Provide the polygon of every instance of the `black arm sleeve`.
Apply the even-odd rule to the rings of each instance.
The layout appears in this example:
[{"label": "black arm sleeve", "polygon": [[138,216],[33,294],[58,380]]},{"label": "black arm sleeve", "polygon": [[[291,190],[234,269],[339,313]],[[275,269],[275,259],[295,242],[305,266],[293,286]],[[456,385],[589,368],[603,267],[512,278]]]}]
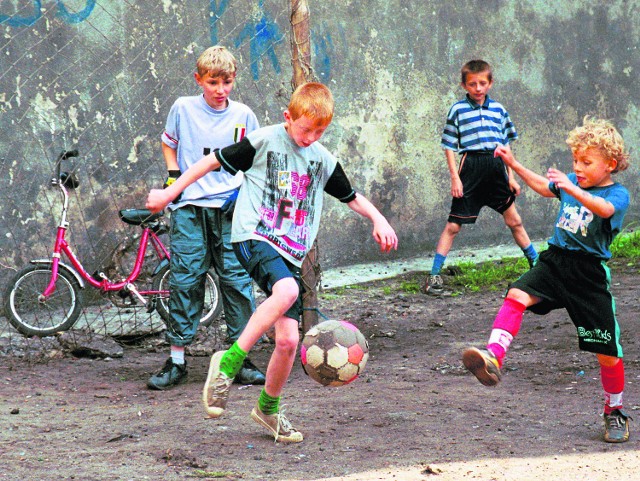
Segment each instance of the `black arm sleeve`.
[{"label": "black arm sleeve", "polygon": [[323,191],[336,198],[341,202],[346,203],[350,202],[356,198],[356,192],[352,187],[340,163],[338,162]]},{"label": "black arm sleeve", "polygon": [[245,136],[240,142],[233,144],[222,149],[216,149],[215,152],[216,157],[223,167],[227,171],[234,175],[239,171],[246,171],[251,168],[256,152],[255,148]]}]

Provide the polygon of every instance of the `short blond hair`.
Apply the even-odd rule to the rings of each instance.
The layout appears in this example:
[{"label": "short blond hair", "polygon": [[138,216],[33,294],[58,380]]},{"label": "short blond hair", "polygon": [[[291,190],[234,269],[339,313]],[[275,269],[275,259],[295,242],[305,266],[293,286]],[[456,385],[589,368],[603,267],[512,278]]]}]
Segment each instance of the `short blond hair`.
[{"label": "short blond hair", "polygon": [[288,110],[291,117],[294,121],[303,116],[313,120],[320,124],[329,124],[332,119],[334,111],[334,99],[332,94],[328,87],[320,83],[314,82],[310,82],[301,85],[294,91],[290,99]]},{"label": "short blond hair", "polygon": [[235,78],[237,70],[237,63],[236,59],[230,51],[223,46],[216,45],[206,49],[198,58],[196,63],[197,73],[201,76],[208,74],[212,77]]},{"label": "short blond hair", "polygon": [[575,128],[569,133],[566,142],[570,147],[573,152],[594,148],[600,150],[608,159],[615,160],[617,164],[612,173],[626,170],[629,165],[629,155],[625,148],[624,141],[622,137],[610,121],[585,116],[583,120],[583,125]]}]

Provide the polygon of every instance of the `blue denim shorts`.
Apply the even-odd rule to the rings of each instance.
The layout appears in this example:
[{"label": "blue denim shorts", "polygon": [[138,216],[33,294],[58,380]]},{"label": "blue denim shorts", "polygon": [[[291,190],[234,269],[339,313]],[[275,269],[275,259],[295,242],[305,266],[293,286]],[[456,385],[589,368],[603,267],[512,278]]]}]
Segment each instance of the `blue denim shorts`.
[{"label": "blue denim shorts", "polygon": [[304,289],[299,268],[282,257],[280,253],[266,241],[250,240],[232,244],[239,262],[246,270],[250,276],[267,296],[271,296],[273,285],[280,280],[286,278],[295,278],[299,288],[299,294],[297,299],[284,315],[300,322],[303,310],[302,297]]}]

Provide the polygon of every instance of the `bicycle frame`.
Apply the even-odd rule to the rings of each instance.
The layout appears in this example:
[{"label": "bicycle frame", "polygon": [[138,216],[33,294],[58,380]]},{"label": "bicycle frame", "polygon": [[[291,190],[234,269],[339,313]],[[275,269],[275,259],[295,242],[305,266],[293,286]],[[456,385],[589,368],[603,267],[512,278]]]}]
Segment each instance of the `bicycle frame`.
[{"label": "bicycle frame", "polygon": [[144,225],[134,265],[132,271],[122,282],[112,282],[104,276],[101,280],[94,278],[84,267],[72,250],[65,237],[69,226],[67,216],[69,201],[69,195],[64,181],[60,176],[60,162],[63,156],[57,160],[56,175],[51,181],[51,185],[59,188],[63,198],[63,203],[61,219],[57,229],[56,239],[51,259],[34,261],[32,262],[51,262],[52,274],[51,279],[48,285],[40,296],[41,303],[54,293],[61,263],[61,252],[68,258],[82,287],[84,287],[82,280],[86,281],[91,286],[103,292],[113,292],[126,289],[134,294],[146,306],[147,301],[144,297],[162,292],[149,290],[139,291],[131,284],[138,278],[143,265],[149,241],[154,248],[161,265],[169,260],[170,254],[156,233],[148,225]]}]

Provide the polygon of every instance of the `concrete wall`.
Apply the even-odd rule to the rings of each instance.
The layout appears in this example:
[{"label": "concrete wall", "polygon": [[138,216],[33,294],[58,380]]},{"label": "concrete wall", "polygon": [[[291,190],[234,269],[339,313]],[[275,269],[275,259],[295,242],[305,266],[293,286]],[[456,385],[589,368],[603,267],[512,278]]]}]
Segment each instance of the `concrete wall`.
[{"label": "concrete wall", "polygon": [[[619,127],[632,153],[632,168],[618,176],[636,198],[639,182],[635,155],[640,137],[637,79],[640,70],[638,1],[431,1],[370,0],[310,1],[314,74],[332,88],[338,103],[334,122],[322,141],[341,159],[355,186],[381,208],[399,233],[402,248],[390,257],[411,257],[433,252],[450,204],[448,171],[438,142],[448,107],[465,93],[458,85],[460,65],[472,58],[482,58],[493,64],[495,80],[492,95],[508,108],[521,137],[513,147],[518,159],[542,174],[553,163],[569,172],[571,155],[563,140],[587,113],[608,118]],[[149,188],[160,184],[165,174],[158,141],[170,105],[177,96],[197,93],[192,74],[196,56],[213,42],[228,45],[237,55],[242,65],[234,98],[252,106],[263,125],[280,121],[291,90],[289,2],[262,0],[236,0],[176,2],[56,1],[14,1],[0,3],[1,54],[0,95],[0,170],[3,174],[0,252],[3,276],[33,257],[45,256],[50,249],[58,198],[46,185],[56,154],[64,148],[79,148],[83,157],[73,165],[84,182],[72,198],[73,238],[91,270],[110,260],[117,242],[132,232],[118,223],[117,209],[142,205]],[[340,204],[329,199],[319,239],[322,265],[329,267],[381,258],[370,236],[370,225]],[[547,238],[558,203],[540,198],[526,188],[517,203],[532,239]],[[510,234],[497,214],[484,210],[477,225],[465,227],[454,248],[511,242]],[[626,221],[632,224],[638,216],[634,201]]]}]

